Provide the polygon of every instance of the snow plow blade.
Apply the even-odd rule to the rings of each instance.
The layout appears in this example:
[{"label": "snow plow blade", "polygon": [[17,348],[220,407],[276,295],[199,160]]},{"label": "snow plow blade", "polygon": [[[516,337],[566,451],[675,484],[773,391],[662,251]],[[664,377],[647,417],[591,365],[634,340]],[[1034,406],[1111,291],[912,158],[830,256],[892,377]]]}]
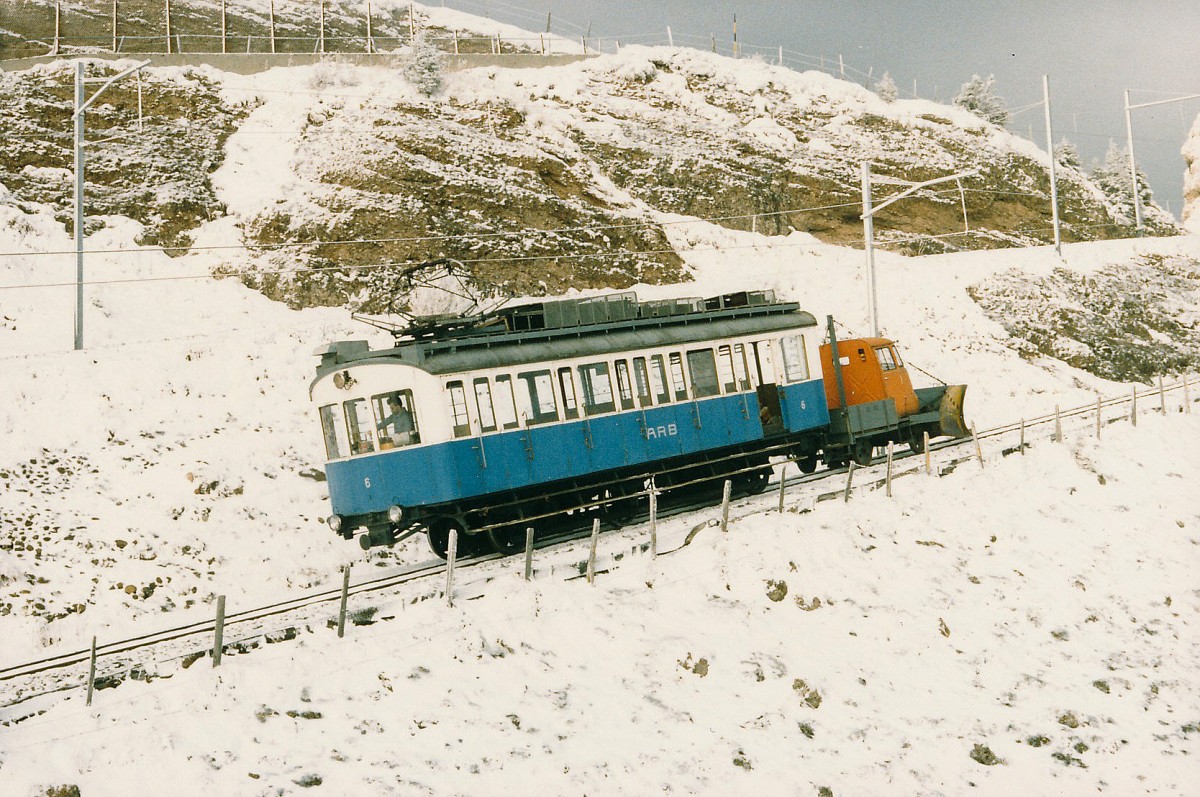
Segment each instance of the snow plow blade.
[{"label": "snow plow blade", "polygon": [[941,399],[939,410],[939,426],[941,434],[957,438],[967,436],[970,431],[967,427],[963,413],[963,404],[967,385],[947,385]]}]

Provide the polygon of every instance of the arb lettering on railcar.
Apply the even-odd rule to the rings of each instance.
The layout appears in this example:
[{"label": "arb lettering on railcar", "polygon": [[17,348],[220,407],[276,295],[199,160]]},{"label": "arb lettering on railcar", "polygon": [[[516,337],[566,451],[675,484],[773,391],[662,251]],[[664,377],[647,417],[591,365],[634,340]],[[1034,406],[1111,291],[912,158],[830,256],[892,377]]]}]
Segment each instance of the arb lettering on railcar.
[{"label": "arb lettering on railcar", "polygon": [[677,425],[674,423],[666,425],[662,425],[655,427],[647,427],[647,439],[655,438],[659,438],[671,436],[676,436],[678,432]]}]

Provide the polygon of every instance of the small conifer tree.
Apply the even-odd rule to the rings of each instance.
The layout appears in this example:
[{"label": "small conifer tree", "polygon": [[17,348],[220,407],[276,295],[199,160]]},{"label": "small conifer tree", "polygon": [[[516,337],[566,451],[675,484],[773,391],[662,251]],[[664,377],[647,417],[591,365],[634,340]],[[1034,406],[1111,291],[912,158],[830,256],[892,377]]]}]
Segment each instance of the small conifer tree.
[{"label": "small conifer tree", "polygon": [[898,90],[896,84],[889,74],[886,70],[876,85],[876,94],[887,103],[893,103],[898,97]]},{"label": "small conifer tree", "polygon": [[[1132,184],[1130,176],[1128,153],[1124,148],[1118,148],[1114,141],[1110,141],[1109,147],[1102,162],[1094,167],[1090,176],[1115,212],[1114,216],[1117,223],[1132,224],[1136,217],[1132,196]],[[1155,207],[1153,195],[1146,176],[1139,167],[1137,173],[1138,191],[1140,203],[1144,210]]]},{"label": "small conifer tree", "polygon": [[1002,98],[996,95],[994,88],[994,76],[990,75],[986,78],[981,78],[978,74],[974,76],[963,85],[953,101],[957,105],[994,124],[1004,126],[1009,121],[1010,115]]},{"label": "small conifer tree", "polygon": [[444,69],[443,54],[422,30],[417,32],[411,43],[410,50],[403,64],[404,75],[423,96],[432,98],[442,90]]},{"label": "small conifer tree", "polygon": [[1065,138],[1060,140],[1054,148],[1054,157],[1057,163],[1067,167],[1079,170],[1081,166],[1080,156],[1077,147],[1071,142]]}]

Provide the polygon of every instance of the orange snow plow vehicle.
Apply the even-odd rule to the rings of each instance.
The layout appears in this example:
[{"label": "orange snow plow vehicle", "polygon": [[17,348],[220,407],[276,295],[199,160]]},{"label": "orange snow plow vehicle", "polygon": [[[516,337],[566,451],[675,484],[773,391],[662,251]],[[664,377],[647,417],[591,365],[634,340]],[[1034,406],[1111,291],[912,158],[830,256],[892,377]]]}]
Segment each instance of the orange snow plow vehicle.
[{"label": "orange snow plow vehicle", "polygon": [[850,459],[861,465],[870,464],[873,448],[890,442],[907,443],[915,453],[924,451],[926,432],[930,438],[939,436],[962,437],[969,433],[963,414],[966,385],[944,385],[914,389],[908,372],[894,342],[885,338],[860,338],[838,341],[830,318],[829,323],[830,343],[819,346],[825,392],[830,415],[830,433],[825,449],[825,461],[832,466],[840,466]]}]

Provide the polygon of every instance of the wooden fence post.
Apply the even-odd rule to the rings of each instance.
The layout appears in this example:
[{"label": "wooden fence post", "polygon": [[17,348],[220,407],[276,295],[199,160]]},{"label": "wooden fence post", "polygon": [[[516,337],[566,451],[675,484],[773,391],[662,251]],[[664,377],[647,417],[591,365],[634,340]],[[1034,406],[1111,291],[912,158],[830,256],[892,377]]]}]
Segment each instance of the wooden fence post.
[{"label": "wooden fence post", "polygon": [[449,534],[449,545],[447,559],[446,584],[445,589],[448,607],[453,607],[453,577],[457,554],[458,540],[458,529],[451,528]]},{"label": "wooden fence post", "polygon": [[275,9],[274,0],[271,0],[269,13],[270,15],[270,52],[274,54],[276,51],[276,40]]},{"label": "wooden fence post", "polygon": [[1191,414],[1191,403],[1189,391],[1189,381],[1186,375],[1183,379],[1183,390],[1185,414]]},{"label": "wooden fence post", "polygon": [[96,636],[92,637],[88,679],[87,686],[87,692],[86,705],[91,707],[94,690],[97,653],[96,655],[97,641]]},{"label": "wooden fence post", "polygon": [[223,629],[225,618],[225,595],[219,595],[217,601],[213,654],[213,661],[212,665],[214,668],[220,665],[223,649]]},{"label": "wooden fence post", "polygon": [[1019,450],[1022,455],[1024,455],[1025,447],[1025,421],[1022,417],[1020,424]]},{"label": "wooden fence post", "polygon": [[925,463],[925,468],[927,475],[932,475],[931,464],[931,454],[929,446],[930,439],[928,431],[923,431],[923,440]]},{"label": "wooden fence post", "polygon": [[[366,25],[367,29],[366,52],[369,54],[374,52],[373,45],[372,22],[372,12],[370,0],[368,0],[367,4]],[[457,35],[456,37],[456,55],[457,53]]]},{"label": "wooden fence post", "polygon": [[787,463],[786,462],[781,466],[780,477],[780,481],[778,499],[778,512],[782,514],[784,511],[786,479],[786,467]]},{"label": "wooden fence post", "polygon": [[325,0],[319,0],[320,11],[319,24],[319,29],[318,52],[324,55],[325,51]]},{"label": "wooden fence post", "polygon": [[348,601],[348,592],[350,580],[350,575],[351,565],[348,564],[343,566],[343,580],[340,605],[337,636],[340,638],[344,637],[345,625]]},{"label": "wooden fence post", "polygon": [[118,52],[118,47],[117,21],[118,19],[118,0],[113,0],[112,5],[112,52]]},{"label": "wooden fence post", "polygon": [[894,443],[889,440],[887,447],[887,461],[886,484],[886,497],[892,498],[892,484],[893,462],[893,457]]},{"label": "wooden fence post", "polygon": [[980,443],[977,436],[975,423],[972,423],[971,430],[972,437],[974,442],[978,460],[982,468],[984,464]]},{"label": "wooden fence post", "polygon": [[1132,388],[1132,397],[1130,417],[1131,423],[1133,426],[1137,426],[1137,387],[1135,383]]},{"label": "wooden fence post", "polygon": [[56,55],[58,54],[60,49],[61,27],[60,21],[61,17],[60,4],[60,0],[55,0],[55,26],[53,50],[51,54]]},{"label": "wooden fence post", "polygon": [[226,8],[227,0],[221,0],[221,28],[222,32],[221,36],[222,40],[222,54],[227,53],[227,21]]},{"label": "wooden fence post", "polygon": [[595,561],[597,552],[598,538],[600,526],[600,518],[594,518],[593,523],[590,544],[589,556],[587,566],[587,583],[594,585],[595,579]]},{"label": "wooden fence post", "polygon": [[732,482],[728,479],[724,482],[722,502],[722,511],[721,528],[722,532],[727,532],[728,523],[729,507]]},{"label": "wooden fence post", "polygon": [[1166,416],[1165,397],[1165,391],[1162,373],[1158,374],[1158,379],[1160,398],[1160,410],[1163,415]]},{"label": "wooden fence post", "polygon": [[166,45],[166,53],[171,55],[171,35],[172,37],[171,27],[170,0],[164,0],[165,4]]},{"label": "wooden fence post", "polygon": [[530,581],[532,574],[532,566],[533,546],[535,533],[533,527],[526,527],[525,557],[524,576],[524,581]]},{"label": "wooden fence post", "polygon": [[844,491],[844,502],[849,502],[852,486],[852,479],[856,464],[853,460],[848,465],[847,480]]},{"label": "wooden fence post", "polygon": [[1101,436],[1102,418],[1102,398],[1098,393],[1096,407],[1096,436],[1099,441]]},{"label": "wooden fence post", "polygon": [[649,506],[650,544],[650,550],[652,559],[657,557],[657,492],[655,478],[651,477],[650,483]]},{"label": "wooden fence post", "polygon": [[1063,437],[1059,405],[1056,404],[1055,409],[1055,423],[1053,440],[1056,442],[1063,442]]}]

